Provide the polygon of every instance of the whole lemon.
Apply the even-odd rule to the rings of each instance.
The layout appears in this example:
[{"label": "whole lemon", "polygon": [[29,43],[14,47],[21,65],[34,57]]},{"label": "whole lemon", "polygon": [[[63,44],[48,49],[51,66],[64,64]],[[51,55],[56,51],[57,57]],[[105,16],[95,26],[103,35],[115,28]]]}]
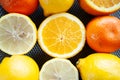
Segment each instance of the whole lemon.
[{"label": "whole lemon", "polygon": [[70,9],[74,2],[74,0],[39,0],[40,4],[44,11],[44,15],[47,16],[51,15],[52,14],[63,12],[65,12]]},{"label": "whole lemon", "polygon": [[23,55],[15,55],[11,57],[8,57],[4,58],[0,65],[0,80],[38,80],[39,76],[39,68],[35,61],[31,58],[27,56]]},{"label": "whole lemon", "polygon": [[78,60],[77,64],[77,68],[79,69],[81,76],[82,80],[120,80],[120,59],[116,56],[112,54],[100,53],[94,53],[96,54],[91,54],[88,56],[82,59],[82,58]]}]

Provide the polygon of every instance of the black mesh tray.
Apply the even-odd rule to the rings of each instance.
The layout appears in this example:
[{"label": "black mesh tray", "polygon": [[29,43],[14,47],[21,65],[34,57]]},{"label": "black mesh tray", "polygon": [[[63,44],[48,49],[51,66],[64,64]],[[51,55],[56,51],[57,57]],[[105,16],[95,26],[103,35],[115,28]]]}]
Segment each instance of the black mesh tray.
[{"label": "black mesh tray", "polygon": [[[44,63],[45,62],[50,59],[53,58],[43,52],[37,42],[36,43],[36,44],[32,50],[28,53],[25,55],[27,55],[33,58],[37,63],[39,67],[40,70],[41,68]],[[77,0],[75,0],[74,4],[73,5],[68,11],[68,13],[70,13],[78,17],[84,24],[85,25],[93,18],[96,16],[93,16],[89,14],[88,14],[85,12],[80,8],[78,3]],[[81,58],[88,56],[90,54],[94,53],[95,51],[90,48],[87,43],[86,43],[83,49],[80,53],[75,56],[71,58],[68,59],[71,61],[75,66],[77,61],[80,57]],[[39,6],[37,10],[31,15],[29,17],[33,20],[37,27],[38,28],[41,22],[46,18],[43,14],[43,11],[41,7]],[[0,63],[4,57],[9,56],[11,56],[1,51],[0,52]],[[8,13],[0,6],[0,17]],[[120,10],[118,11],[113,14],[110,15],[115,16],[119,18],[120,18]],[[120,57],[120,50],[116,51],[112,53],[116,55],[119,57]],[[79,75],[79,80],[81,80],[81,78]]]}]

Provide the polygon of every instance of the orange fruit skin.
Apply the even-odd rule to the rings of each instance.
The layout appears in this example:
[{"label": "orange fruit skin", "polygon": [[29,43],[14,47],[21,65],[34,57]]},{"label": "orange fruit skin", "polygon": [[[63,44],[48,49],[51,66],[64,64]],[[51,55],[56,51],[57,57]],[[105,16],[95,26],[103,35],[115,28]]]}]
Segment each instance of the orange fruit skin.
[{"label": "orange fruit skin", "polygon": [[[95,8],[87,4],[85,0],[79,0],[79,4],[82,9],[86,12],[92,15],[98,16],[99,15],[108,15],[112,13],[113,13],[113,11],[109,12],[105,12],[96,10]],[[115,12],[115,11],[114,10],[114,12]]]},{"label": "orange fruit skin", "polygon": [[38,6],[39,1],[37,0],[0,0],[0,4],[6,11],[10,13],[14,13],[14,12],[23,14],[28,15],[32,14],[37,8]]},{"label": "orange fruit skin", "polygon": [[94,50],[98,52],[112,52],[120,48],[120,20],[118,18],[111,16],[101,16],[103,17],[98,17],[90,21],[86,27],[86,32],[87,42],[90,47]]}]

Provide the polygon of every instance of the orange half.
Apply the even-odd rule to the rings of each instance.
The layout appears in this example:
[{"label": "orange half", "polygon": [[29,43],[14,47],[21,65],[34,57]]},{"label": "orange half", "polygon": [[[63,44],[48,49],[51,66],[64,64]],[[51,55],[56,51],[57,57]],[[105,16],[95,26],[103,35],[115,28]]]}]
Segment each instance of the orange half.
[{"label": "orange half", "polygon": [[72,57],[81,51],[84,45],[85,41],[85,28],[82,22],[76,17],[71,14],[67,13],[59,13],[61,14],[56,14],[49,17],[42,22],[38,30],[38,42],[43,50],[49,55],[53,57],[68,58]]},{"label": "orange half", "polygon": [[120,0],[79,0],[79,3],[82,9],[86,11],[88,13],[94,15],[106,15],[114,12],[120,9]]}]

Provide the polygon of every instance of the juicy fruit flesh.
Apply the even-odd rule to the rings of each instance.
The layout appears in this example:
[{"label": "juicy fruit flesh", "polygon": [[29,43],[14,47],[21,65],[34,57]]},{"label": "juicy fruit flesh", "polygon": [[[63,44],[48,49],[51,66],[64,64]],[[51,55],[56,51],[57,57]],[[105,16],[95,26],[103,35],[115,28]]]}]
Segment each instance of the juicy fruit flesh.
[{"label": "juicy fruit flesh", "polygon": [[[19,22],[17,22],[17,18],[16,17],[11,17],[14,18],[14,21],[12,21],[12,20],[8,21],[8,20],[4,20],[1,22],[3,25],[0,25],[1,27],[0,27],[1,29],[0,30],[3,30],[2,32],[3,32],[3,34],[1,34],[1,36],[9,36],[10,38],[13,38],[13,41],[17,41],[17,40],[26,39],[27,37],[30,37],[30,33],[33,33],[32,30],[30,28],[28,32],[27,29],[26,29],[27,27],[25,27],[25,26],[30,26],[28,24],[24,24],[24,23],[28,23],[25,20],[21,18],[21,20],[19,20]],[[4,24],[9,24],[10,26],[8,26]],[[16,23],[18,23],[17,25]],[[23,23],[23,25],[21,23]],[[22,26],[25,25],[25,26]],[[10,23],[10,22],[12,22]],[[15,25],[14,25],[15,24]]]},{"label": "juicy fruit flesh", "polygon": [[[26,52],[26,50],[27,50],[35,43],[30,43],[34,41],[34,39],[33,35],[37,34],[35,32],[34,34],[33,27],[30,27],[34,25],[29,24],[29,22],[22,17],[18,16],[19,17],[14,16],[10,16],[6,18],[4,18],[4,19],[0,21],[0,34],[1,32],[0,37],[0,48],[7,53],[12,52],[14,52],[10,54],[12,54],[16,53],[20,54]],[[16,48],[13,47],[15,46]]]},{"label": "juicy fruit flesh", "polygon": [[[43,31],[43,34],[41,34],[45,37],[43,37],[44,41],[44,44],[47,45],[48,49],[53,52],[56,52],[57,50],[57,53],[62,54],[71,52],[73,49],[77,48],[78,44],[81,40],[81,36],[82,34],[80,30],[79,26],[76,22],[66,19],[68,18],[62,17],[60,17],[56,20],[51,20],[45,27]],[[65,23],[71,23],[73,24],[69,24],[69,25]]]},{"label": "juicy fruit flesh", "polygon": [[77,70],[75,66],[74,68],[74,66],[69,60],[63,59],[53,58],[55,59],[52,59],[45,63],[42,67],[40,73],[40,77],[39,75],[40,79],[41,80],[79,80],[78,77],[78,70]]},{"label": "juicy fruit flesh", "polygon": [[90,0],[99,7],[103,7],[108,8],[114,6],[116,4],[120,3],[120,0]]},{"label": "juicy fruit flesh", "polygon": [[83,49],[85,41],[85,27],[81,20],[80,20],[75,16],[71,14],[67,13],[58,13],[60,14],[55,14],[49,17],[43,21],[39,27],[38,32],[38,42],[41,47],[43,50],[44,51],[49,55],[53,57],[65,58],[69,58],[75,56],[77,54]]}]

